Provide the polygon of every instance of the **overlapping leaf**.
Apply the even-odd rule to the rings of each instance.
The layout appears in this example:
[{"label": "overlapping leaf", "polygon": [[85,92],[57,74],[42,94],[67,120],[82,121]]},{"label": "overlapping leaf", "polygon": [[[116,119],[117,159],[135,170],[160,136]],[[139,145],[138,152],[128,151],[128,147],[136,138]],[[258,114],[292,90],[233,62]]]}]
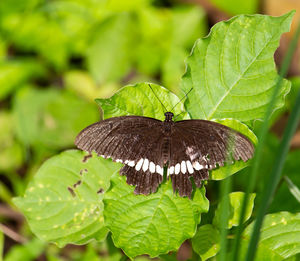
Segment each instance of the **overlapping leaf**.
[{"label": "overlapping leaf", "polygon": [[[181,87],[184,92],[188,91],[193,87],[194,89],[185,104],[192,118],[212,119],[233,118],[246,122],[256,119],[261,119],[265,112],[278,78],[277,72],[273,56],[275,51],[279,44],[281,34],[289,30],[293,12],[291,12],[279,17],[274,17],[258,15],[241,15],[233,18],[225,22],[220,22],[213,27],[208,37],[198,40],[194,46],[193,51],[187,62],[187,69],[186,73],[182,79]],[[277,98],[276,104],[276,108],[283,106],[284,100],[284,96],[289,92],[290,84],[287,80],[283,80],[280,93]]]},{"label": "overlapping leaf", "polygon": [[197,231],[196,235],[192,238],[192,246],[194,251],[200,256],[202,261],[204,261],[216,255],[218,252],[220,248],[220,233],[218,229],[213,226],[209,224],[205,224],[207,225],[200,226]]},{"label": "overlapping leaf", "polygon": [[103,111],[103,115],[104,119],[112,117],[128,115],[135,115],[142,116],[151,117],[162,120],[165,118],[164,113],[172,110],[175,116],[180,115],[177,119],[182,119],[186,114],[185,109],[184,111],[183,103],[179,103],[179,98],[174,94],[168,90],[161,86],[151,83],[151,89],[148,83],[141,83],[131,86],[127,86],[123,88],[115,94],[109,99],[97,99],[96,101],[101,107]]},{"label": "overlapping leaf", "polygon": [[126,185],[125,178],[118,175],[113,176],[110,190],[104,194],[104,202],[105,206],[104,211],[105,223],[112,233],[113,240],[116,246],[122,248],[125,253],[130,257],[134,257],[138,255],[147,254],[153,257],[166,253],[173,250],[177,250],[184,240],[191,238],[195,234],[197,225],[200,221],[200,214],[208,211],[208,201],[205,195],[205,188],[203,187],[195,191],[192,200],[187,197],[183,198],[173,193],[170,180],[160,186],[157,192],[147,196],[143,195],[134,195],[134,187]]},{"label": "overlapping leaf", "polygon": [[[240,214],[245,193],[243,192],[233,192],[228,195],[229,199],[229,204],[230,204],[229,208],[229,212],[228,223],[227,228],[231,230],[232,226],[237,226],[239,223]],[[254,200],[256,195],[253,193],[251,193],[249,199],[247,203],[246,214],[245,212],[244,222],[248,220],[251,216],[253,210],[254,204]],[[216,209],[215,216],[213,222],[215,226],[220,226],[220,221],[221,217],[223,214],[221,211],[221,204],[223,203],[223,199],[222,199],[218,206],[217,211]]]},{"label": "overlapping leaf", "polygon": [[120,165],[111,162],[95,156],[88,159],[84,159],[85,153],[74,150],[61,153],[45,162],[34,177],[26,190],[24,197],[15,198],[14,202],[22,211],[26,217],[33,232],[41,239],[57,243],[60,247],[68,243],[79,244],[83,244],[93,239],[102,240],[106,237],[107,230],[104,225],[102,200],[104,192],[108,189],[111,175],[119,169]]}]

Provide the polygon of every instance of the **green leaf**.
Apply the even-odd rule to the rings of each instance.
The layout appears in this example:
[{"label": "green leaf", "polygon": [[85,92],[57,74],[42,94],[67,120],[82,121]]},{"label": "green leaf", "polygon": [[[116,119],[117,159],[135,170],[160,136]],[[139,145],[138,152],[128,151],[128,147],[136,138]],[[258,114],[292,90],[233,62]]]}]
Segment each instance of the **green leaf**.
[{"label": "green leaf", "polygon": [[219,252],[220,248],[220,231],[210,224],[205,224],[207,225],[200,226],[197,231],[196,235],[192,238],[192,246],[194,251],[200,256],[202,261],[204,261],[214,256]]},{"label": "green leaf", "polygon": [[0,100],[5,98],[19,87],[23,85],[26,81],[31,79],[35,79],[44,75],[45,75],[45,70],[42,65],[32,60],[26,60],[18,59],[20,60],[1,62],[0,65]]},{"label": "green leaf", "polygon": [[[161,86],[151,83],[151,88],[148,83],[140,83],[135,85],[129,85],[123,88],[115,94],[110,98],[106,99],[97,99],[96,101],[101,107],[103,111],[103,118],[106,119],[112,117],[128,115],[136,115],[156,118],[157,119],[164,120],[164,114],[165,110],[163,106],[169,111],[173,108],[172,112],[173,112],[175,116],[181,114],[176,120],[186,117],[186,113],[184,107],[182,103],[176,104],[179,102],[179,98],[174,94],[168,90]],[[161,105],[160,100],[162,103]]]},{"label": "green leaf", "polygon": [[97,82],[102,83],[119,80],[128,73],[131,65],[131,56],[132,48],[131,44],[135,26],[134,28],[131,16],[127,13],[121,13],[121,14],[110,17],[95,29],[94,37],[87,52],[87,60],[89,71]]},{"label": "green leaf", "polygon": [[105,223],[112,233],[113,240],[116,246],[122,248],[126,255],[132,258],[138,255],[147,254],[151,257],[177,250],[185,240],[194,236],[197,225],[200,221],[200,214],[208,211],[209,203],[205,195],[205,188],[197,189],[192,199],[187,198],[183,198],[173,193],[172,186],[170,180],[160,186],[157,192],[147,196],[143,195],[134,195],[134,187],[127,185],[124,177],[117,175],[112,176],[110,189],[104,194],[104,213]]},{"label": "green leaf", "polygon": [[[231,229],[233,225],[234,226],[238,226],[239,224],[240,214],[242,206],[244,196],[245,192],[233,192],[229,194],[229,201],[230,207],[229,211],[230,211],[228,223],[227,229]],[[244,222],[246,222],[251,216],[253,209],[254,205],[255,193],[251,193],[249,199],[248,203],[247,201],[247,206],[245,214]],[[223,199],[222,199],[217,208],[213,222],[214,226],[220,226],[220,219],[222,215],[221,209],[221,205],[223,201]]]},{"label": "green leaf", "polygon": [[[235,164],[229,165],[228,164],[224,167],[220,167],[212,171],[211,172],[211,179],[216,180],[220,180],[225,178],[233,174],[246,167],[250,164],[250,161],[244,162],[240,160],[233,163]],[[214,120],[217,122],[224,125],[229,127],[243,134],[247,137],[255,144],[257,144],[257,138],[253,132],[244,124],[236,120],[232,119],[224,119],[220,120]]]},{"label": "green leaf", "polygon": [[[300,253],[300,213],[294,214],[287,212],[280,212],[278,213],[270,214],[266,215],[264,221],[263,225],[261,229],[261,233],[256,256],[255,260],[259,261],[278,260],[282,260],[293,256]],[[244,232],[243,236],[242,247],[242,255],[239,260],[243,260],[242,256],[246,253],[251,234],[253,228],[254,222],[248,226]]]},{"label": "green leaf", "polygon": [[[290,25],[294,12],[291,12],[280,17],[273,17],[261,15],[243,15],[237,16],[225,22],[220,22],[213,27],[208,37],[199,40],[195,43],[192,54],[187,60],[187,70],[182,79],[181,87],[184,92],[189,91],[192,87],[194,88],[185,103],[187,110],[192,118],[210,119],[234,118],[241,121],[247,122],[256,119],[261,119],[264,115],[277,81],[278,76],[273,57],[275,51],[279,44],[281,34],[289,30]],[[276,104],[276,108],[282,107],[284,102],[284,96],[289,92],[290,84],[285,78],[282,82],[281,91],[277,98]]]},{"label": "green leaf", "polygon": [[[70,150],[53,157],[45,162],[36,174],[26,190],[24,197],[19,197],[14,199],[14,203],[21,209],[27,219],[33,233],[43,240],[54,242],[61,247],[69,243],[76,244],[84,244],[93,239],[102,240],[106,237],[107,230],[104,225],[102,197],[104,192],[108,189],[111,175],[119,169],[120,165],[104,159],[94,156],[84,161],[83,151]],[[81,184],[77,183],[81,180]]]},{"label": "green leaf", "polygon": [[258,12],[259,2],[259,0],[246,0],[242,1],[236,0],[211,0],[214,5],[220,9],[231,15],[244,14],[253,14]]},{"label": "green leaf", "polygon": [[15,128],[12,115],[8,112],[3,110],[4,111],[0,111],[0,127],[1,125],[0,132],[0,171],[6,171],[15,170],[21,166],[24,157],[23,153],[23,149],[21,145],[16,140],[14,136],[14,130]]},{"label": "green leaf", "polygon": [[16,127],[17,135],[24,144],[29,145],[40,145],[55,149],[73,145],[75,137],[83,128],[99,119],[99,113],[95,105],[89,103],[66,91],[52,88],[40,90],[28,87],[20,90],[16,95],[13,108],[16,122]]},{"label": "green leaf", "polygon": [[37,239],[33,239],[32,241],[28,242],[23,245],[14,245],[8,252],[5,256],[4,261],[28,261],[37,260],[40,255],[41,255],[45,248],[45,244],[39,240]]}]

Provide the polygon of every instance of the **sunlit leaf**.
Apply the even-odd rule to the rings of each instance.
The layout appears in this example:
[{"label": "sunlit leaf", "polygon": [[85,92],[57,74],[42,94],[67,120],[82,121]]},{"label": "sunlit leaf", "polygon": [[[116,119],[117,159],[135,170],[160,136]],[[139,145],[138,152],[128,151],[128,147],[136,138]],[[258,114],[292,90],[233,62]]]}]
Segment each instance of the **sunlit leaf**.
[{"label": "sunlit leaf", "polygon": [[194,251],[200,256],[202,261],[204,261],[214,256],[219,252],[220,248],[220,233],[218,229],[213,226],[209,224],[205,224],[207,225],[200,226],[197,231],[196,235],[192,238],[192,246]]},{"label": "sunlit leaf", "polygon": [[[229,194],[229,205],[230,203],[229,212],[229,217],[227,229],[231,229],[233,225],[234,226],[238,226],[240,217],[240,214],[242,206],[244,196],[245,192],[233,192]],[[251,216],[254,205],[254,201],[256,194],[252,193],[251,192],[249,200],[247,204],[246,212],[244,220],[245,223]],[[213,224],[217,226],[220,226],[220,219],[223,214],[221,211],[221,205],[223,200],[221,200],[215,213],[215,218],[214,216]]]},{"label": "sunlit leaf", "polygon": [[[187,70],[182,80],[181,89],[187,93],[193,86],[193,91],[186,101],[185,105],[192,118],[213,119],[232,118],[246,122],[263,117],[270,100],[278,78],[277,72],[273,56],[275,51],[279,44],[281,34],[289,30],[293,12],[291,12],[280,17],[274,17],[259,15],[243,15],[237,16],[225,22],[220,22],[213,27],[208,37],[200,39],[195,43],[192,54],[187,60]],[[284,96],[289,92],[290,84],[285,78],[282,82],[282,88],[276,102],[276,108],[280,108],[284,102]]]},{"label": "sunlit leaf", "polygon": [[[174,94],[168,90],[161,86],[151,83],[152,91],[148,83],[142,83],[131,86],[127,86],[123,88],[115,94],[110,98],[106,99],[97,99],[96,102],[102,107],[104,119],[112,117],[128,115],[135,115],[151,117],[162,120],[165,118],[164,113],[166,110],[170,112],[173,107],[172,113],[173,112],[175,116],[181,114],[177,119],[182,119],[186,114],[182,103],[175,104],[179,102],[179,98]],[[161,105],[160,100],[162,103]],[[164,106],[166,109],[165,111]]]},{"label": "sunlit leaf", "polygon": [[111,175],[120,168],[119,164],[94,156],[92,158],[84,159],[85,153],[74,150],[70,150],[53,157],[45,162],[34,177],[26,190],[24,197],[19,197],[14,199],[14,203],[21,209],[29,223],[31,229],[40,239],[56,243],[61,247],[68,243],[79,244],[84,244],[93,239],[102,240],[106,237],[107,230],[104,225],[102,200],[104,192],[108,189]]},{"label": "sunlit leaf", "polygon": [[122,248],[125,253],[130,257],[134,257],[138,255],[147,254],[153,257],[178,249],[183,241],[194,236],[197,225],[200,221],[200,214],[208,211],[208,201],[205,196],[205,188],[197,189],[194,194],[192,199],[181,197],[173,193],[171,182],[163,183],[159,188],[157,192],[147,196],[143,195],[134,195],[134,187],[127,185],[124,177],[117,175],[113,176],[110,190],[104,194],[104,202],[105,206],[104,211],[105,223],[112,233],[113,240],[116,246]]}]

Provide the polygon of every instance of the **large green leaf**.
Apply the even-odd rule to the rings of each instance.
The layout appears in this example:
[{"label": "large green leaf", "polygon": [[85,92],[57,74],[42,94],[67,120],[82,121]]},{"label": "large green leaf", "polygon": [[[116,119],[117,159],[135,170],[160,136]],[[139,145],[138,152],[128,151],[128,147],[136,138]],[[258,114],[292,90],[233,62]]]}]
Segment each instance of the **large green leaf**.
[{"label": "large green leaf", "polygon": [[192,246],[194,251],[200,256],[202,261],[204,261],[211,257],[215,256],[218,252],[220,249],[220,234],[219,230],[210,224],[205,224],[207,225],[200,226],[197,231],[196,235],[192,238]]},{"label": "large green leaf", "polygon": [[[199,40],[195,43],[192,54],[187,60],[187,70],[182,79],[181,87],[183,91],[188,92],[193,86],[193,90],[186,101],[185,105],[192,118],[212,119],[233,118],[245,122],[262,118],[269,103],[278,78],[277,72],[273,57],[275,51],[279,44],[281,34],[289,30],[290,25],[294,12],[291,12],[280,17],[273,17],[261,15],[243,15],[237,16],[225,22],[220,22],[213,27],[208,37]],[[290,84],[287,80],[283,80],[280,93],[277,98],[276,104],[276,108],[282,107],[284,97],[288,92],[290,88]]]},{"label": "large green leaf", "polygon": [[[102,240],[106,237],[107,230],[104,225],[102,197],[104,192],[108,189],[111,175],[119,169],[120,165],[96,156],[95,155],[91,158],[84,160],[85,153],[75,150],[71,150],[62,153],[46,161],[38,171],[26,190],[24,197],[19,197],[14,199],[14,203],[22,210],[32,230],[40,239],[57,243],[61,247],[68,243],[79,244],[84,244],[93,239]],[[77,183],[81,180],[81,184]]]},{"label": "large green leaf", "polygon": [[[261,231],[260,240],[258,244],[258,248],[255,260],[260,261],[267,261],[271,260],[273,261],[282,260],[293,256],[300,253],[300,213],[294,214],[287,212],[280,212],[277,213],[266,215]],[[243,235],[242,248],[242,257],[246,252],[250,238],[251,233],[254,224],[252,222],[246,229]]]},{"label": "large green leaf", "polygon": [[75,137],[83,128],[99,119],[99,113],[94,105],[89,103],[66,91],[62,91],[54,88],[43,90],[28,87],[20,90],[17,94],[14,101],[14,109],[16,129],[19,138],[25,144],[46,146],[55,149],[73,145]]},{"label": "large green leaf", "polygon": [[[96,101],[101,107],[103,111],[103,115],[104,119],[112,117],[128,115],[136,115],[156,118],[157,119],[164,120],[164,113],[166,110],[170,112],[173,107],[172,113],[173,112],[175,116],[181,114],[177,119],[182,119],[186,114],[182,103],[176,104],[179,102],[179,98],[174,94],[168,90],[161,86],[151,83],[151,89],[148,83],[139,83],[139,84],[124,87],[110,98],[106,99],[97,99]],[[160,100],[162,103],[161,105]],[[165,111],[164,106],[166,109]]]},{"label": "large green leaf", "polygon": [[131,55],[132,49],[131,42],[135,27],[134,28],[132,18],[127,12],[122,14],[116,15],[109,18],[101,24],[100,24],[95,33],[93,38],[94,38],[87,52],[87,61],[89,70],[97,82],[102,83],[119,80],[129,71],[131,64]]},{"label": "large green leaf", "polygon": [[[229,215],[227,228],[230,229],[234,226],[238,226],[239,224],[240,214],[245,193],[243,192],[233,192],[228,195],[229,197]],[[254,204],[254,200],[256,195],[253,193],[251,193],[249,199],[247,203],[246,214],[245,212],[244,222],[246,222],[251,216],[253,210]],[[223,214],[221,211],[221,204],[223,204],[224,199],[222,199],[217,208],[213,222],[215,226],[220,226],[220,221]]]},{"label": "large green leaf", "polygon": [[134,257],[138,255],[147,254],[153,257],[178,249],[184,240],[193,237],[196,231],[197,225],[200,221],[200,214],[208,211],[209,202],[205,196],[205,188],[197,189],[191,199],[181,197],[173,193],[171,182],[170,180],[160,186],[157,192],[147,196],[143,195],[134,195],[134,187],[127,185],[124,177],[117,175],[112,176],[110,189],[104,194],[104,213],[105,223],[112,233],[113,240],[116,246],[122,248],[125,253],[130,257]]}]

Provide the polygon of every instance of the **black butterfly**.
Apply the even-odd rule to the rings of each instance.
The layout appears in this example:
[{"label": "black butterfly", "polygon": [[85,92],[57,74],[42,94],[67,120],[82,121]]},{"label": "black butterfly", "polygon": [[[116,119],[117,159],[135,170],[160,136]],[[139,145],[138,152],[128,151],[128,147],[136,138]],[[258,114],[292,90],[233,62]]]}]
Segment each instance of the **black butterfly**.
[{"label": "black butterfly", "polygon": [[[254,147],[250,140],[240,133],[230,128],[215,122],[204,120],[184,120],[173,122],[173,113],[166,111],[164,122],[153,118],[138,116],[126,116],[116,117],[104,120],[91,125],[80,132],[76,139],[75,143],[78,148],[90,152],[94,151],[100,156],[125,164],[120,171],[120,175],[126,175],[128,184],[132,185],[136,185],[135,194],[145,194],[154,193],[157,189],[159,184],[163,181],[164,167],[167,167],[167,177],[171,177],[174,192],[178,190],[180,196],[191,196],[193,188],[191,178],[192,177],[196,186],[200,187],[202,181],[208,179],[209,175],[209,171],[223,165],[231,157],[230,159],[248,161],[253,155],[254,151]],[[228,145],[229,143],[233,144],[229,154]]]}]

